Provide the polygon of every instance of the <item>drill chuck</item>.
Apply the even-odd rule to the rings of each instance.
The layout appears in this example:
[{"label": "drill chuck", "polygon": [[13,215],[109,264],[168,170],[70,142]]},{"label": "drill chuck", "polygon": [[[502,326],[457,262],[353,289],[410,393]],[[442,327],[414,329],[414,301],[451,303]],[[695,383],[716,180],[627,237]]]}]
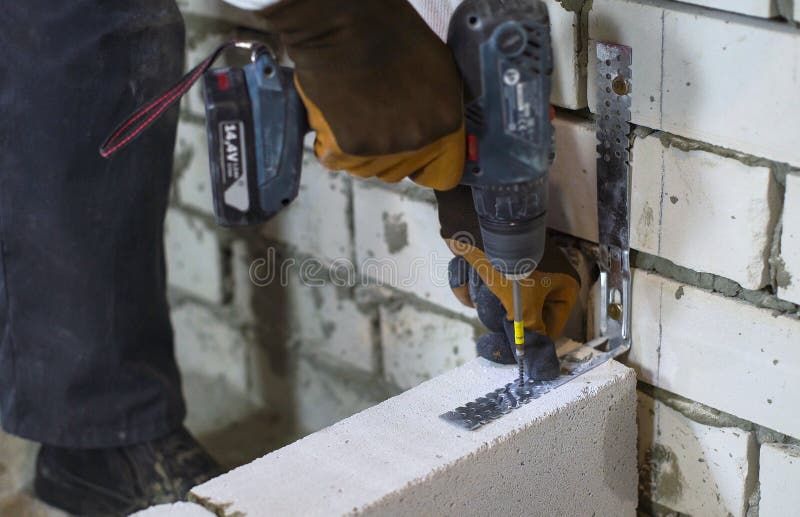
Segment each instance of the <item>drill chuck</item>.
[{"label": "drill chuck", "polygon": [[528,275],[537,267],[544,253],[546,222],[547,190],[546,175],[530,182],[489,188],[477,186],[473,186],[473,198],[478,216],[484,251],[492,266],[506,276],[512,278],[520,278]]}]

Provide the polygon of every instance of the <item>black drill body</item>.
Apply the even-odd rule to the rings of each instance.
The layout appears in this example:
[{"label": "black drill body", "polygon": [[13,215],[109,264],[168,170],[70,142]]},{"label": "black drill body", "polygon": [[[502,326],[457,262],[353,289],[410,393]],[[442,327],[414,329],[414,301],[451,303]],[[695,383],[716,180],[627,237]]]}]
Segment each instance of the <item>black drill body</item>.
[{"label": "black drill body", "polygon": [[554,156],[554,141],[549,102],[551,88],[552,62],[549,20],[546,7],[541,0],[467,0],[458,7],[450,22],[448,40],[464,80],[465,113],[468,151],[462,182],[471,186],[485,253],[493,266],[508,277],[517,278],[529,274],[541,260],[544,250],[547,198],[547,174]]}]

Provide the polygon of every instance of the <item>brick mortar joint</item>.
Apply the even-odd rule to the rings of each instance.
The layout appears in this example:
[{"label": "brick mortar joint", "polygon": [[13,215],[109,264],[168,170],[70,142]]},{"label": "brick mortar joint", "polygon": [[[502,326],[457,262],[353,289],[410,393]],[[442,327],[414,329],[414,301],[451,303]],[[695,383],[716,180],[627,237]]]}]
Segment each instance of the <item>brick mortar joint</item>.
[{"label": "brick mortar joint", "polygon": [[643,381],[637,381],[637,391],[641,392],[660,402],[685,417],[700,424],[718,428],[735,427],[747,432],[753,433],[759,445],[772,443],[800,445],[800,439],[771,429],[726,412],[711,407],[649,384]]},{"label": "brick mortar joint", "polygon": [[664,258],[632,249],[631,263],[634,268],[656,273],[660,276],[684,285],[702,289],[744,302],[761,309],[772,310],[774,316],[784,316],[794,318],[800,318],[800,306],[791,302],[778,298],[772,291],[771,285],[758,291],[746,289],[734,281],[724,277],[710,273],[696,271],[674,263]]}]

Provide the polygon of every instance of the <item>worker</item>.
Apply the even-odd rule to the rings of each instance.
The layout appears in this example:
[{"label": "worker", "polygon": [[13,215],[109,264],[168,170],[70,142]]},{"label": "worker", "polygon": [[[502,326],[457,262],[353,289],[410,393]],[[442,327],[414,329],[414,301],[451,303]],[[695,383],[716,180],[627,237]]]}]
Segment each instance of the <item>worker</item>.
[{"label": "worker", "polygon": [[[96,153],[99,144],[119,120],[177,79],[183,70],[184,26],[174,0],[140,0],[133,2],[27,0],[7,3],[0,18],[0,299],[0,421],[7,432],[41,443],[34,486],[38,498],[76,515],[124,515],[142,507],[182,498],[189,488],[219,473],[219,467],[182,425],[185,414],[166,295],[163,235],[178,112],[173,109],[132,145],[107,162]],[[229,0],[264,17],[269,28],[279,34],[296,67],[296,77],[316,135],[315,153],[324,166],[391,182],[407,178],[437,191],[442,233],[458,256],[451,265],[451,285],[463,302],[474,307],[492,332],[479,341],[478,352],[492,361],[514,362],[506,332],[511,289],[480,264],[479,233],[468,190],[458,186],[464,159],[464,133],[460,79],[451,54],[440,38],[452,8],[447,1],[417,0],[418,8],[432,21],[436,34],[407,0]],[[575,273],[553,247],[524,291],[527,355],[541,358],[531,369],[534,375],[552,376],[553,339],[561,332],[579,289]],[[471,245],[455,241],[465,232],[475,236]]]}]

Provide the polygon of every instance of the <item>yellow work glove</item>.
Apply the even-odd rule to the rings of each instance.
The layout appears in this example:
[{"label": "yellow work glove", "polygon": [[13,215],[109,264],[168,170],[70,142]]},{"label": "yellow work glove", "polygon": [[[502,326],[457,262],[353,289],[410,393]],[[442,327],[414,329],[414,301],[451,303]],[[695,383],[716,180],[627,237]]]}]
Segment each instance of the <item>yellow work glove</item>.
[{"label": "yellow work glove", "polygon": [[343,169],[360,177],[377,177],[390,183],[408,177],[422,185],[445,191],[458,184],[463,168],[465,153],[461,80],[451,52],[406,0],[285,0],[263,12],[270,29],[278,33],[295,65],[295,81],[308,113],[309,123],[316,132],[315,155],[324,166],[333,170]]},{"label": "yellow work glove", "polygon": [[[558,249],[548,241],[544,258],[540,266],[521,282],[522,288],[523,318],[525,327],[540,334],[548,335],[554,340],[560,336],[575,304],[580,287],[577,274]],[[491,265],[483,251],[474,246],[449,240],[448,245],[456,255],[464,258],[475,271],[494,296],[498,298],[506,312],[506,317],[510,322],[513,318],[512,283]],[[466,306],[476,306],[469,289],[469,284],[450,285],[456,295]]]},{"label": "yellow work glove", "polygon": [[[495,362],[513,365],[516,361],[514,339],[512,289],[512,283],[493,267],[480,248],[481,242],[480,231],[469,187],[460,186],[447,192],[437,192],[442,235],[455,255],[449,266],[450,286],[457,297],[464,305],[476,308],[480,321],[491,331],[478,339],[477,351],[480,356]],[[561,334],[576,301],[580,285],[577,273],[557,247],[549,239],[545,246],[544,255],[537,268],[530,276],[522,281],[523,318],[525,326],[525,371],[532,379],[549,380],[559,376],[559,367],[554,342]]]}]

